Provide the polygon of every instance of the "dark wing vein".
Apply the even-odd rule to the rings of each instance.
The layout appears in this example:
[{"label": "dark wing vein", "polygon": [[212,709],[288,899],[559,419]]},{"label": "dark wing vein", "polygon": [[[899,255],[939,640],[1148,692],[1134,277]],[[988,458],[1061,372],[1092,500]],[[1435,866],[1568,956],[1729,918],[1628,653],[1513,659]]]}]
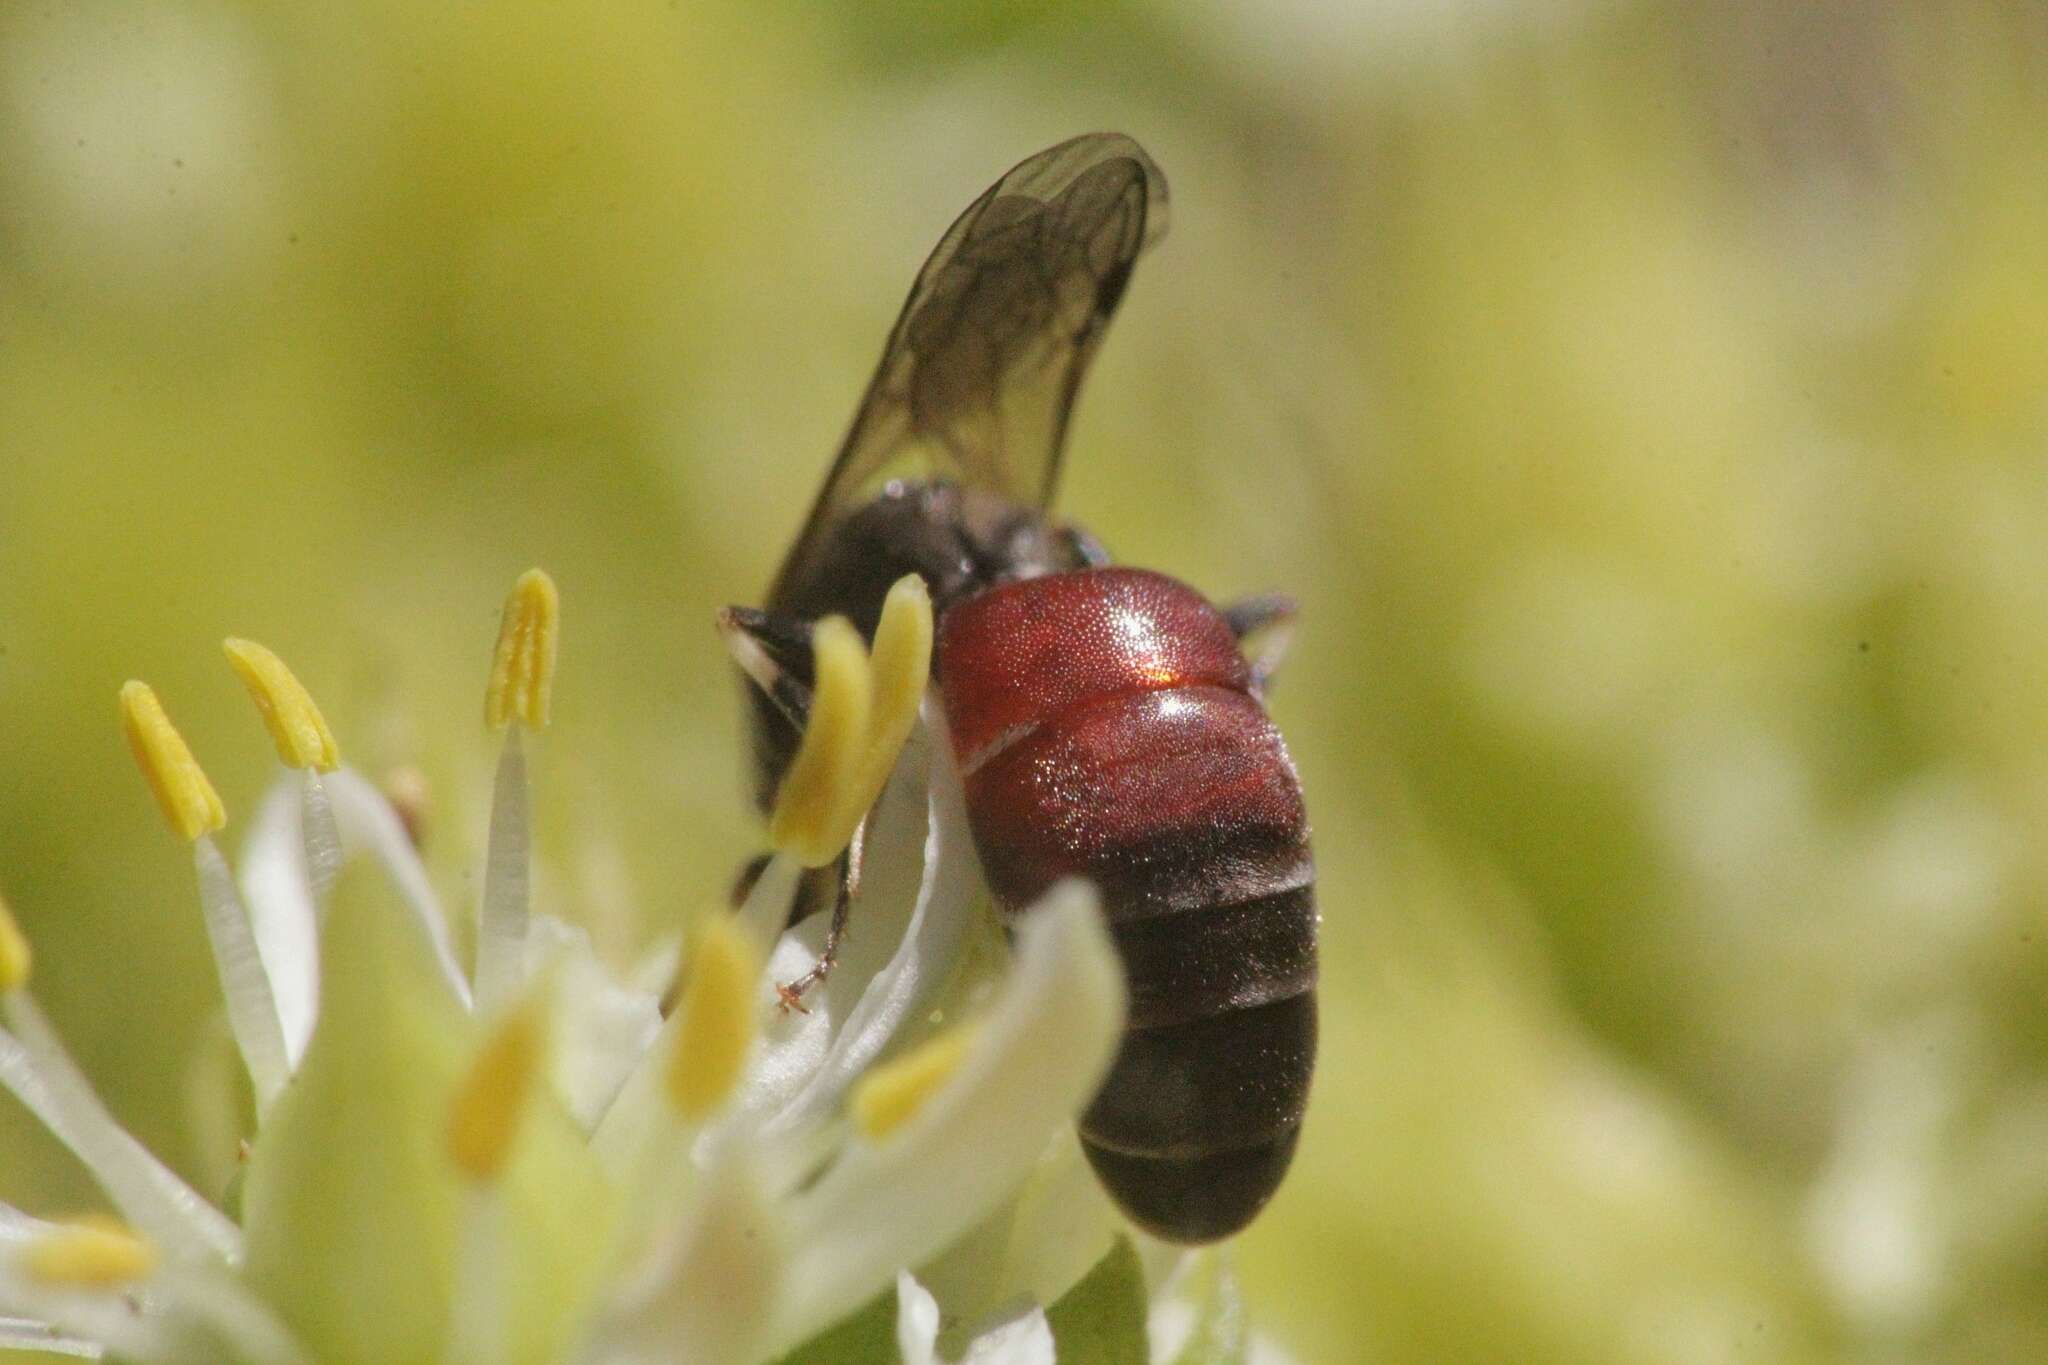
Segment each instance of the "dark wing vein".
[{"label": "dark wing vein", "polygon": [[1163,174],[1136,142],[1120,134],[1099,133],[1073,139],[1024,160],[975,201],[948,229],[917,277],[839,456],[781,577],[790,582],[835,523],[895,478],[923,478],[989,489],[1021,504],[1042,506],[1051,498],[1075,395],[1140,252],[1165,231],[1167,191]]}]

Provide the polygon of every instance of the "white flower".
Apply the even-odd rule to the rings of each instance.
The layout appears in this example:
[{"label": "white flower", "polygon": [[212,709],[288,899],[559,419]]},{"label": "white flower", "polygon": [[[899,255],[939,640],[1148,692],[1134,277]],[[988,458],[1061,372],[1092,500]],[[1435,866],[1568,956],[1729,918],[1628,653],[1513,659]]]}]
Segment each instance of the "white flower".
[{"label": "white flower", "polygon": [[[910,1272],[965,1286],[948,1309],[986,1314],[952,1335],[980,1365],[1054,1360],[1048,1304],[1103,1255],[1118,1227],[1093,1183],[1080,1184],[1070,1123],[1107,1070],[1122,1026],[1125,987],[1090,888],[1068,883],[1019,920],[1012,948],[990,926],[956,780],[917,713],[929,611],[915,593],[861,685],[862,710],[835,713],[837,755],[807,759],[811,816],[783,819],[778,842],[814,863],[866,815],[867,867],[848,953],[799,1014],[782,1008],[776,986],[816,960],[820,925],[783,932],[800,872],[790,852],[774,858],[737,915],[704,924],[682,959],[680,999],[664,1019],[656,994],[615,979],[580,931],[529,910],[526,730],[545,724],[557,607],[551,582],[529,574],[508,604],[489,716],[506,734],[496,786],[473,975],[464,972],[430,882],[398,815],[371,783],[344,766],[304,691],[267,650],[230,642],[289,770],[257,809],[235,879],[211,837],[226,817],[148,688],[123,692],[131,739],[175,829],[190,841],[230,1023],[251,1080],[256,1118],[232,1213],[190,1188],[113,1121],[44,1020],[29,991],[28,946],[0,908],[0,1080],[84,1162],[124,1221],[53,1224],[0,1205],[0,1345],[151,1361],[771,1361],[865,1309],[892,1311],[904,1360],[938,1361],[939,1303]],[[870,667],[864,654],[820,665],[819,710],[830,712],[833,668]],[[340,875],[347,861],[373,863],[383,876]]]},{"label": "white flower", "polygon": [[[991,1328],[974,1340],[956,1365],[1054,1365],[1056,1344],[1043,1308],[1034,1306],[1007,1322]],[[936,1355],[941,1316],[936,1299],[906,1270],[897,1277],[897,1344],[903,1365],[949,1365]]]}]

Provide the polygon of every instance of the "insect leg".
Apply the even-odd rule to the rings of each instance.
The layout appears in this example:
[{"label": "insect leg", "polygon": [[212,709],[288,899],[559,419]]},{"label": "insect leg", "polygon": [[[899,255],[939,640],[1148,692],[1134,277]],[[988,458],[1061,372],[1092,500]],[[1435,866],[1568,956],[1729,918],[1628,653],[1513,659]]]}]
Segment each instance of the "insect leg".
[{"label": "insect leg", "polygon": [[1254,691],[1260,695],[1283,659],[1292,638],[1293,624],[1299,608],[1294,599],[1284,594],[1268,593],[1247,598],[1222,607],[1222,613],[1232,632],[1241,643],[1252,642],[1247,654],[1252,666]]},{"label": "insect leg", "polygon": [[[805,871],[799,881],[785,928],[792,928],[824,906],[827,896],[838,895],[834,908],[834,923],[828,935],[825,951],[828,959],[835,954],[844,921],[848,893],[844,892],[846,858],[837,863]],[[728,905],[735,912],[744,904],[774,855],[772,851],[761,851],[742,864],[728,893]],[[666,1019],[677,1006],[685,979],[680,969],[671,978],[658,1003],[661,1016]],[[814,968],[794,990],[797,996],[811,984],[812,975],[822,979],[823,973]],[[785,988],[778,986],[785,1007],[802,1008]]]},{"label": "insect leg", "polygon": [[851,904],[859,889],[866,821],[857,826],[851,844],[837,863],[838,883],[830,921],[818,960],[809,970],[792,982],[777,984],[776,991],[784,1008],[806,1013],[801,1001],[805,993],[825,980],[836,963],[840,944],[849,920]]},{"label": "insect leg", "polygon": [[811,697],[810,688],[801,681],[800,670],[806,673],[811,647],[811,622],[744,607],[728,607],[718,613],[717,625],[735,662],[800,732],[807,720]]}]

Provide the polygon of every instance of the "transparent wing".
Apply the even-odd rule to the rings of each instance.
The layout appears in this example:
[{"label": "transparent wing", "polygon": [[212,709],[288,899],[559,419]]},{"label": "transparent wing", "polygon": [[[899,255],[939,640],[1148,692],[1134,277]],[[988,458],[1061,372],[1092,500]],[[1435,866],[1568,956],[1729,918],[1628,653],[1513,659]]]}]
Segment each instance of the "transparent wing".
[{"label": "transparent wing", "polygon": [[1075,394],[1141,251],[1166,231],[1167,186],[1163,174],[1136,142],[1120,134],[1096,133],[1063,142],[1020,163],[974,202],[948,229],[917,277],[839,456],[784,570],[783,582],[794,578],[838,518],[865,504],[892,478],[942,479],[995,491],[1020,504],[1042,506],[1051,498]]}]

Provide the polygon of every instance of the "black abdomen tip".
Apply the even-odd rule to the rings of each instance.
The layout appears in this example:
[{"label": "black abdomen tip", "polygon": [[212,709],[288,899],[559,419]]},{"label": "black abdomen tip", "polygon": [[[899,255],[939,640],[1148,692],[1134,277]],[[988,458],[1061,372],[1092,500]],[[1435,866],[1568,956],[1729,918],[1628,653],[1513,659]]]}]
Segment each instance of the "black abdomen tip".
[{"label": "black abdomen tip", "polygon": [[1132,1220],[1158,1237],[1181,1243],[1203,1243],[1232,1235],[1248,1223],[1278,1187],[1294,1149],[1307,1096],[1316,1040],[1315,994],[1306,991],[1287,999],[1162,1027],[1131,1029],[1108,1078],[1079,1125],[1084,1149],[1107,1190]]},{"label": "black abdomen tip", "polygon": [[1160,1157],[1115,1152],[1082,1139],[1082,1147],[1102,1183],[1133,1223],[1158,1238],[1181,1244],[1202,1244],[1227,1238],[1247,1226],[1277,1189],[1291,1160],[1300,1130],[1297,1126],[1268,1141],[1249,1147],[1192,1158]]}]

